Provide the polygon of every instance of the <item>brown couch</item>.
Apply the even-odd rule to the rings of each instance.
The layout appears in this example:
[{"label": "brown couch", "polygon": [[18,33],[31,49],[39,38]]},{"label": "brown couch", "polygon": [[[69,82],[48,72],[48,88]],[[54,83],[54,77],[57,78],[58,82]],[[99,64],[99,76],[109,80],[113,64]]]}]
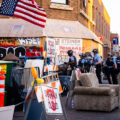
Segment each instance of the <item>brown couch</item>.
[{"label": "brown couch", "polygon": [[119,106],[119,85],[100,84],[99,85],[98,80],[95,74],[93,73],[81,73],[83,74],[79,75],[79,80],[76,81],[74,91],[74,97],[75,109],[78,110],[88,110],[105,111],[111,111],[115,108]]}]

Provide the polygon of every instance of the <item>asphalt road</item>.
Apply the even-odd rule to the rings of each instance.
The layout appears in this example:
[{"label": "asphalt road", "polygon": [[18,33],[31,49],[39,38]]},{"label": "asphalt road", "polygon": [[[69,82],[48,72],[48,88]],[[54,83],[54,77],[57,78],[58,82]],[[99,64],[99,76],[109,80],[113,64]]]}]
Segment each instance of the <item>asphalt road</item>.
[{"label": "asphalt road", "polygon": [[[69,109],[67,108],[66,110],[68,118],[68,120],[120,120],[120,109],[118,108],[117,108],[111,112],[104,112],[88,111],[76,111],[73,109],[69,108]],[[15,112],[14,117],[14,119],[12,120],[24,120],[24,114],[21,112]],[[47,120],[64,120],[64,117],[62,116],[47,116]],[[62,99],[63,103],[65,100],[63,97]]]}]

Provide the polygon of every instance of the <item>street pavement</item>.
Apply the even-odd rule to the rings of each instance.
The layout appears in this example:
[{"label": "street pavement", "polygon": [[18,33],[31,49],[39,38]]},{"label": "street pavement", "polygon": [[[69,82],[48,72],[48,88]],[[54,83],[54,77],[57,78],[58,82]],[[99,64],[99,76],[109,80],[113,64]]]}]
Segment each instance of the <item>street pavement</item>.
[{"label": "street pavement", "polygon": [[[118,108],[117,108],[111,112],[106,112],[90,111],[77,111],[73,109],[70,107],[72,105],[69,105],[69,109],[68,107],[64,109],[66,109],[66,110],[68,118],[68,120],[120,120],[120,107]],[[24,120],[24,113],[20,112],[15,112],[14,117],[14,119],[12,120]],[[47,116],[47,120],[65,120],[63,116]],[[66,97],[64,97],[66,96],[62,97],[62,102],[65,108],[65,104]],[[105,84],[109,82],[107,80],[106,79],[104,82]]]},{"label": "street pavement", "polygon": [[[77,111],[71,108],[67,108],[66,110],[68,118],[68,120],[120,120],[120,109],[118,108],[117,108],[111,112],[105,112],[89,111]],[[21,112],[15,112],[14,117],[14,119],[12,120],[24,120],[24,114]],[[47,116],[47,120],[64,120],[64,117],[62,116]],[[62,100],[65,104],[65,97],[63,97]]]}]

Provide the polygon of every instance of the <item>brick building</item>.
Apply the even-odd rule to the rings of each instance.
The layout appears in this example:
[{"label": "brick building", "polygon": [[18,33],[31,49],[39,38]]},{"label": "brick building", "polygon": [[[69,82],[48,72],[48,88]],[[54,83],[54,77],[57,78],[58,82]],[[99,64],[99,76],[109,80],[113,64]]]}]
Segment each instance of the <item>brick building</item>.
[{"label": "brick building", "polygon": [[94,9],[94,14],[93,21],[94,19],[96,26],[95,24],[95,29],[94,33],[95,32],[97,36],[102,36],[103,48],[104,53],[104,57],[106,57],[107,53],[107,52],[111,50],[110,33],[110,17],[105,8],[102,2],[102,0],[95,0],[94,3],[94,7],[93,5]]},{"label": "brick building", "polygon": [[[73,28],[74,24],[78,24],[77,23],[73,23],[72,21],[76,21],[75,22],[79,21],[81,27],[79,30],[81,37],[79,36],[77,39],[79,38],[82,39],[83,52],[91,52],[93,48],[98,48],[100,52],[100,54],[105,56],[107,52],[110,48],[110,18],[102,2],[102,0],[36,0],[37,3],[46,10],[47,14],[47,18],[50,19],[52,25],[54,22],[54,20],[58,20],[59,28],[64,27],[66,26],[64,25],[62,25],[62,20],[64,24],[68,24],[66,23],[67,21],[71,24],[71,26],[68,25],[67,28],[65,28],[65,31],[61,29],[62,30],[58,32],[61,33],[61,37],[59,34],[58,36],[56,35],[54,36],[49,34],[46,36],[52,37],[59,38],[57,37],[61,38],[64,36],[62,36],[65,32],[66,31],[69,33],[71,28]],[[69,34],[66,34],[65,38],[70,39],[74,39],[76,38],[74,34],[74,37],[70,36]],[[100,41],[97,36],[98,36],[101,35],[103,39]],[[50,31],[55,31],[55,27],[54,30],[49,28],[49,32]],[[104,48],[104,54],[102,54],[103,52],[103,46]],[[86,27],[82,27],[83,24]],[[82,30],[81,28],[85,29],[86,30]],[[72,31],[71,29],[72,33],[76,31]],[[1,16],[2,18],[3,18],[3,16]],[[4,17],[4,18],[8,18],[6,17]],[[49,22],[47,23],[50,24]],[[71,27],[70,29],[68,28]],[[48,26],[50,25],[46,25]],[[86,45],[87,43],[87,47]],[[83,32],[84,31],[84,34]]]},{"label": "brick building", "polygon": [[40,4],[47,12],[47,13],[48,18],[55,19],[68,20],[75,21],[79,21],[81,23],[96,34],[98,36],[102,36],[103,47],[104,49],[104,54],[102,55],[106,56],[107,52],[110,51],[111,44],[110,41],[110,19],[109,15],[106,10],[102,2],[102,0],[68,0],[62,0],[60,3],[60,0],[42,0],[40,3]]}]

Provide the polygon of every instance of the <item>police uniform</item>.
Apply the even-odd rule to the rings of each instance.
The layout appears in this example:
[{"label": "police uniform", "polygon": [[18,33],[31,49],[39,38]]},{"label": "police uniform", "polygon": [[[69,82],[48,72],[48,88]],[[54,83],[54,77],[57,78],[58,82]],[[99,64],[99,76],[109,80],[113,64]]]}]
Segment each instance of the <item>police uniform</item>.
[{"label": "police uniform", "polygon": [[[101,82],[102,84],[101,77],[101,63],[100,63],[96,65],[95,65],[96,69],[96,74],[100,84]],[[102,60],[99,54],[97,52],[94,56],[94,64],[95,64],[98,62]]]},{"label": "police uniform", "polygon": [[119,80],[120,82],[120,56],[118,56],[116,61],[117,65],[117,79],[119,84],[120,84]]},{"label": "police uniform", "polygon": [[85,65],[84,63],[85,69],[86,72],[90,72],[90,68],[93,62],[92,58],[88,56],[85,60]]},{"label": "police uniform", "polygon": [[[70,56],[69,61],[69,63],[71,63],[70,66],[72,69],[73,71],[74,69],[77,65],[77,61],[75,56],[71,55],[73,56]],[[73,63],[70,62],[75,61]]]},{"label": "police uniform", "polygon": [[117,71],[119,74],[120,70],[120,56],[118,56],[116,60],[117,66]]},{"label": "police uniform", "polygon": [[84,73],[84,67],[85,59],[83,58],[81,58],[78,63],[78,67],[79,67],[82,73]]},{"label": "police uniform", "polygon": [[[106,73],[106,74],[109,84],[113,84],[111,83],[116,84],[119,82],[117,82],[116,73],[114,68],[114,64],[116,64],[116,58],[114,57],[110,58],[107,58],[105,62],[107,66]],[[112,76],[112,83],[110,77],[110,76]]]}]

